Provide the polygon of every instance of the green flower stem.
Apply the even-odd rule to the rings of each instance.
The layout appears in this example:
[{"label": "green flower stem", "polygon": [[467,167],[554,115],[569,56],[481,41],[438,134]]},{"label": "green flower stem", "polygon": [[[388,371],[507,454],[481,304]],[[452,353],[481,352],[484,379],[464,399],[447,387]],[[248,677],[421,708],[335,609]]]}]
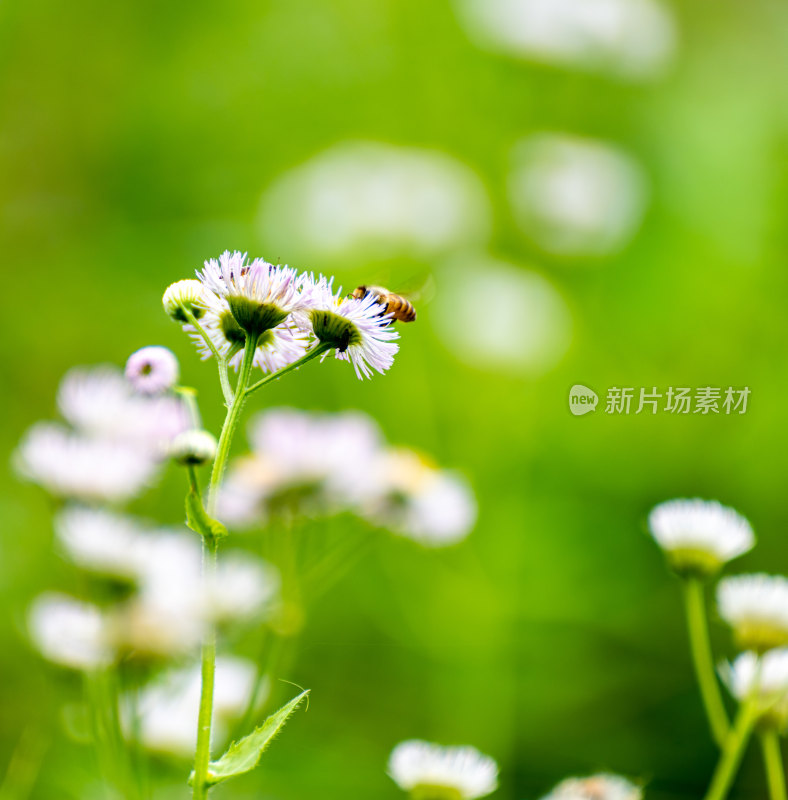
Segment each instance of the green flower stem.
[{"label": "green flower stem", "polygon": [[222,357],[211,339],[190,310],[183,306],[179,306],[190,323],[205,341],[206,345],[217,360],[220,382],[226,405],[230,406],[234,397],[232,388],[229,380],[227,359]]},{"label": "green flower stem", "polygon": [[188,410],[192,428],[197,429],[202,427],[201,418],[197,401],[197,391],[193,387],[183,386],[176,386],[173,391],[182,398]]},{"label": "green flower stem", "polygon": [[762,731],[760,738],[764,763],[769,791],[770,800],[788,800],[785,775],[779,737],[777,731],[772,729]]},{"label": "green flower stem", "polygon": [[723,747],[728,735],[730,725],[715,672],[707,624],[703,583],[698,578],[688,577],[683,582],[686,612],[690,643],[695,670],[712,735],[718,746]]},{"label": "green flower stem", "polygon": [[284,367],[278,371],[268,375],[249,387],[246,391],[247,396],[263,386],[280,378],[286,374],[298,368],[331,349],[334,346],[326,343],[320,343],[299,359]]},{"label": "green flower stem", "polygon": [[720,759],[716,768],[708,791],[704,800],[725,800],[731,788],[753,729],[757,716],[757,701],[754,694],[742,703],[733,727],[730,731],[725,741]]},{"label": "green flower stem", "polygon": [[[204,800],[208,792],[207,778],[209,768],[216,653],[216,631],[213,623],[208,623],[202,644],[201,667],[201,691],[194,767],[193,800]],[[247,336],[239,378],[221,433],[211,475],[208,498],[208,514],[214,515],[218,489],[229,454],[231,444],[246,398],[246,389],[252,369],[257,341]],[[215,539],[203,537],[202,543],[203,551],[202,573],[204,585],[210,585],[214,578],[217,556],[217,544]],[[190,468],[189,475],[193,489],[199,493],[195,471]]]}]

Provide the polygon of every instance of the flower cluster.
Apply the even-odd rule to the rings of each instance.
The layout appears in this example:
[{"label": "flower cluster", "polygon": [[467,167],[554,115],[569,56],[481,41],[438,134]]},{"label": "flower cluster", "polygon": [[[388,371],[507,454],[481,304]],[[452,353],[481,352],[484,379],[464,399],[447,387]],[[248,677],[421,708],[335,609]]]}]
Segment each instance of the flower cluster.
[{"label": "flower cluster", "polygon": [[351,362],[359,378],[371,377],[373,369],[381,374],[391,367],[398,345],[394,342],[399,337],[385,308],[372,293],[362,298],[344,297],[341,290],[333,290],[333,280],[256,259],[248,262],[246,254],[226,251],[217,259],[208,260],[195,280],[181,281],[169,287],[163,298],[164,310],[175,320],[183,323],[203,358],[214,356],[236,369],[240,368],[247,341],[254,350],[253,365],[268,373],[276,372],[312,353],[321,354],[333,349],[337,358]]},{"label": "flower cluster", "polygon": [[464,480],[455,473],[437,468],[429,460],[413,451],[387,446],[377,425],[361,412],[321,414],[282,408],[263,412],[252,418],[249,429],[252,452],[233,463],[219,495],[218,509],[221,519],[238,526],[251,526],[262,523],[272,515],[294,512],[310,516],[347,512],[354,513],[377,526],[389,529],[428,546],[440,546],[455,543],[467,535],[475,523],[476,507],[472,492]]}]

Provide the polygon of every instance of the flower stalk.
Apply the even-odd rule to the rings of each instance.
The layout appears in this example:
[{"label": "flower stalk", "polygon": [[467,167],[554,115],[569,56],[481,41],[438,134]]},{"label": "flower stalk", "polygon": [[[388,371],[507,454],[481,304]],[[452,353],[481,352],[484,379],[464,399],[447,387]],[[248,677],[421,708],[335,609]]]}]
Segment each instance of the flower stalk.
[{"label": "flower stalk", "polygon": [[733,727],[725,740],[721,756],[716,768],[709,788],[704,800],[725,800],[732,786],[755,724],[758,715],[757,708],[757,689],[742,703]]},{"label": "flower stalk", "polygon": [[770,800],[788,800],[788,793],[786,789],[786,781],[780,744],[780,740],[776,730],[770,728],[760,733],[760,740],[769,791]]}]

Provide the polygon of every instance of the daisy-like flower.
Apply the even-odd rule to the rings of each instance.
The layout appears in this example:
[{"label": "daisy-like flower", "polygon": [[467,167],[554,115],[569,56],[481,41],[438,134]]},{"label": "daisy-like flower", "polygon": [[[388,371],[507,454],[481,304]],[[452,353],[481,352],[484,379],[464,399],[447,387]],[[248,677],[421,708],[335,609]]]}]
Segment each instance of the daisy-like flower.
[{"label": "daisy-like flower", "polygon": [[389,759],[388,770],[390,777],[415,800],[471,800],[489,795],[497,788],[497,763],[471,746],[445,747],[418,740],[401,742],[393,750]]},{"label": "daisy-like flower", "polygon": [[159,394],[173,387],[177,382],[179,375],[179,366],[175,355],[167,348],[160,346],[147,346],[133,353],[127,361],[125,369],[125,376],[137,392],[147,395]]},{"label": "daisy-like flower", "polygon": [[170,447],[170,455],[176,461],[184,465],[198,466],[211,462],[215,458],[217,449],[217,439],[208,431],[196,429],[182,432],[174,438]]},{"label": "daisy-like flower", "polygon": [[732,576],[722,580],[717,587],[717,599],[720,616],[732,627],[737,645],[742,649],[762,653],[774,648],[788,645],[788,581],[785,577],[762,574]]},{"label": "daisy-like flower", "polygon": [[253,337],[257,337],[281,324],[300,303],[303,281],[294,269],[270,264],[260,259],[247,263],[245,253],[225,251],[219,258],[206,261],[203,271],[197,274],[205,289],[226,301],[236,323],[243,331]]},{"label": "daisy-like flower", "polygon": [[[200,324],[221,357],[228,359],[228,363],[237,370],[242,362],[246,336],[244,331],[234,317],[227,299],[214,295],[207,295],[205,302],[205,314]],[[294,327],[287,321],[259,333],[253,365],[267,372],[274,372],[297,360],[304,355],[308,342],[308,336]],[[206,343],[201,334],[189,324],[183,327],[189,333],[203,360],[212,356],[212,350]]]},{"label": "daisy-like flower", "polygon": [[20,475],[42,486],[56,496],[79,499],[90,502],[98,501],[116,503],[127,501],[136,496],[152,482],[160,465],[154,454],[122,442],[87,438],[76,434],[55,423],[40,422],[30,428],[15,453],[15,464]]},{"label": "daisy-like flower", "polygon": [[602,773],[586,777],[566,779],[558,784],[543,800],[642,800],[643,792],[641,788],[621,776]]},{"label": "daisy-like flower", "polygon": [[[173,754],[187,758],[193,754],[196,740],[196,730],[200,699],[200,668],[199,664],[183,669],[167,672],[142,690],[138,704],[140,739],[147,748],[153,751]],[[226,739],[228,732],[228,723],[242,714],[252,696],[255,680],[255,669],[252,663],[239,658],[219,657],[216,661],[214,697],[214,736],[217,743]],[[133,703],[129,697],[129,702],[124,705],[124,726],[131,731]]]},{"label": "daisy-like flower", "polygon": [[320,342],[335,349],[337,358],[351,362],[359,379],[371,377],[373,369],[382,374],[393,365],[394,356],[399,348],[394,342],[400,336],[393,327],[391,314],[385,313],[385,307],[379,303],[376,294],[370,293],[360,299],[342,296],[341,289],[335,293],[332,287],[333,278],[327,279],[321,275],[317,281],[309,280],[304,292],[304,305],[293,314],[297,324],[305,330],[314,334]]},{"label": "daisy-like flower", "polygon": [[105,620],[100,610],[94,606],[83,603],[66,595],[51,593],[40,596],[33,602],[28,618],[28,625],[31,638],[44,657],[53,662],[78,670],[89,670],[109,664],[113,658],[113,652],[108,640]]},{"label": "daisy-like flower", "polygon": [[755,652],[747,652],[740,654],[732,664],[725,664],[719,669],[733,696],[741,702],[749,698],[755,692],[758,705],[760,723],[783,730],[788,722],[788,648],[778,648],[765,653],[760,659]]},{"label": "daisy-like flower", "polygon": [[200,319],[204,313],[203,302],[205,291],[201,282],[196,279],[178,281],[170,285],[163,295],[162,302],[165,313],[177,322],[185,323],[189,320],[183,309],[190,313],[195,319]]},{"label": "daisy-like flower", "polygon": [[755,538],[749,522],[734,510],[713,501],[676,499],[660,504],[653,509],[649,517],[649,526],[653,537],[664,551],[671,566],[677,573],[685,575],[709,576],[719,571],[723,564],[745,553],[754,546]]},{"label": "daisy-like flower", "polygon": [[462,478],[451,472],[439,469],[417,453],[406,449],[394,448],[382,454],[377,463],[372,483],[373,491],[367,500],[364,515],[376,524],[413,539],[426,546],[437,547],[454,544],[468,535],[476,521],[477,507],[472,490]]}]

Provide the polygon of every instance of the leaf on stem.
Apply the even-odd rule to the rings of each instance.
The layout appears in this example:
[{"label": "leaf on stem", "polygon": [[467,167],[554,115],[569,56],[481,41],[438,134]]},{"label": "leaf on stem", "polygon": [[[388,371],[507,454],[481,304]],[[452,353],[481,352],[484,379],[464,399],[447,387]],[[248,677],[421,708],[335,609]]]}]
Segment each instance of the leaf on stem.
[{"label": "leaf on stem", "polygon": [[[310,694],[308,689],[297,696],[267,719],[250,734],[236,742],[233,742],[222,757],[210,763],[207,778],[207,786],[213,786],[228,779],[248,772],[256,767],[263,753],[300,704]],[[193,785],[194,771],[189,778],[189,784]]]},{"label": "leaf on stem", "polygon": [[194,490],[190,490],[186,496],[185,509],[186,507],[186,523],[189,528],[202,536],[206,539],[216,541],[229,535],[227,529],[222,523],[208,515],[203,506],[200,498]]}]

